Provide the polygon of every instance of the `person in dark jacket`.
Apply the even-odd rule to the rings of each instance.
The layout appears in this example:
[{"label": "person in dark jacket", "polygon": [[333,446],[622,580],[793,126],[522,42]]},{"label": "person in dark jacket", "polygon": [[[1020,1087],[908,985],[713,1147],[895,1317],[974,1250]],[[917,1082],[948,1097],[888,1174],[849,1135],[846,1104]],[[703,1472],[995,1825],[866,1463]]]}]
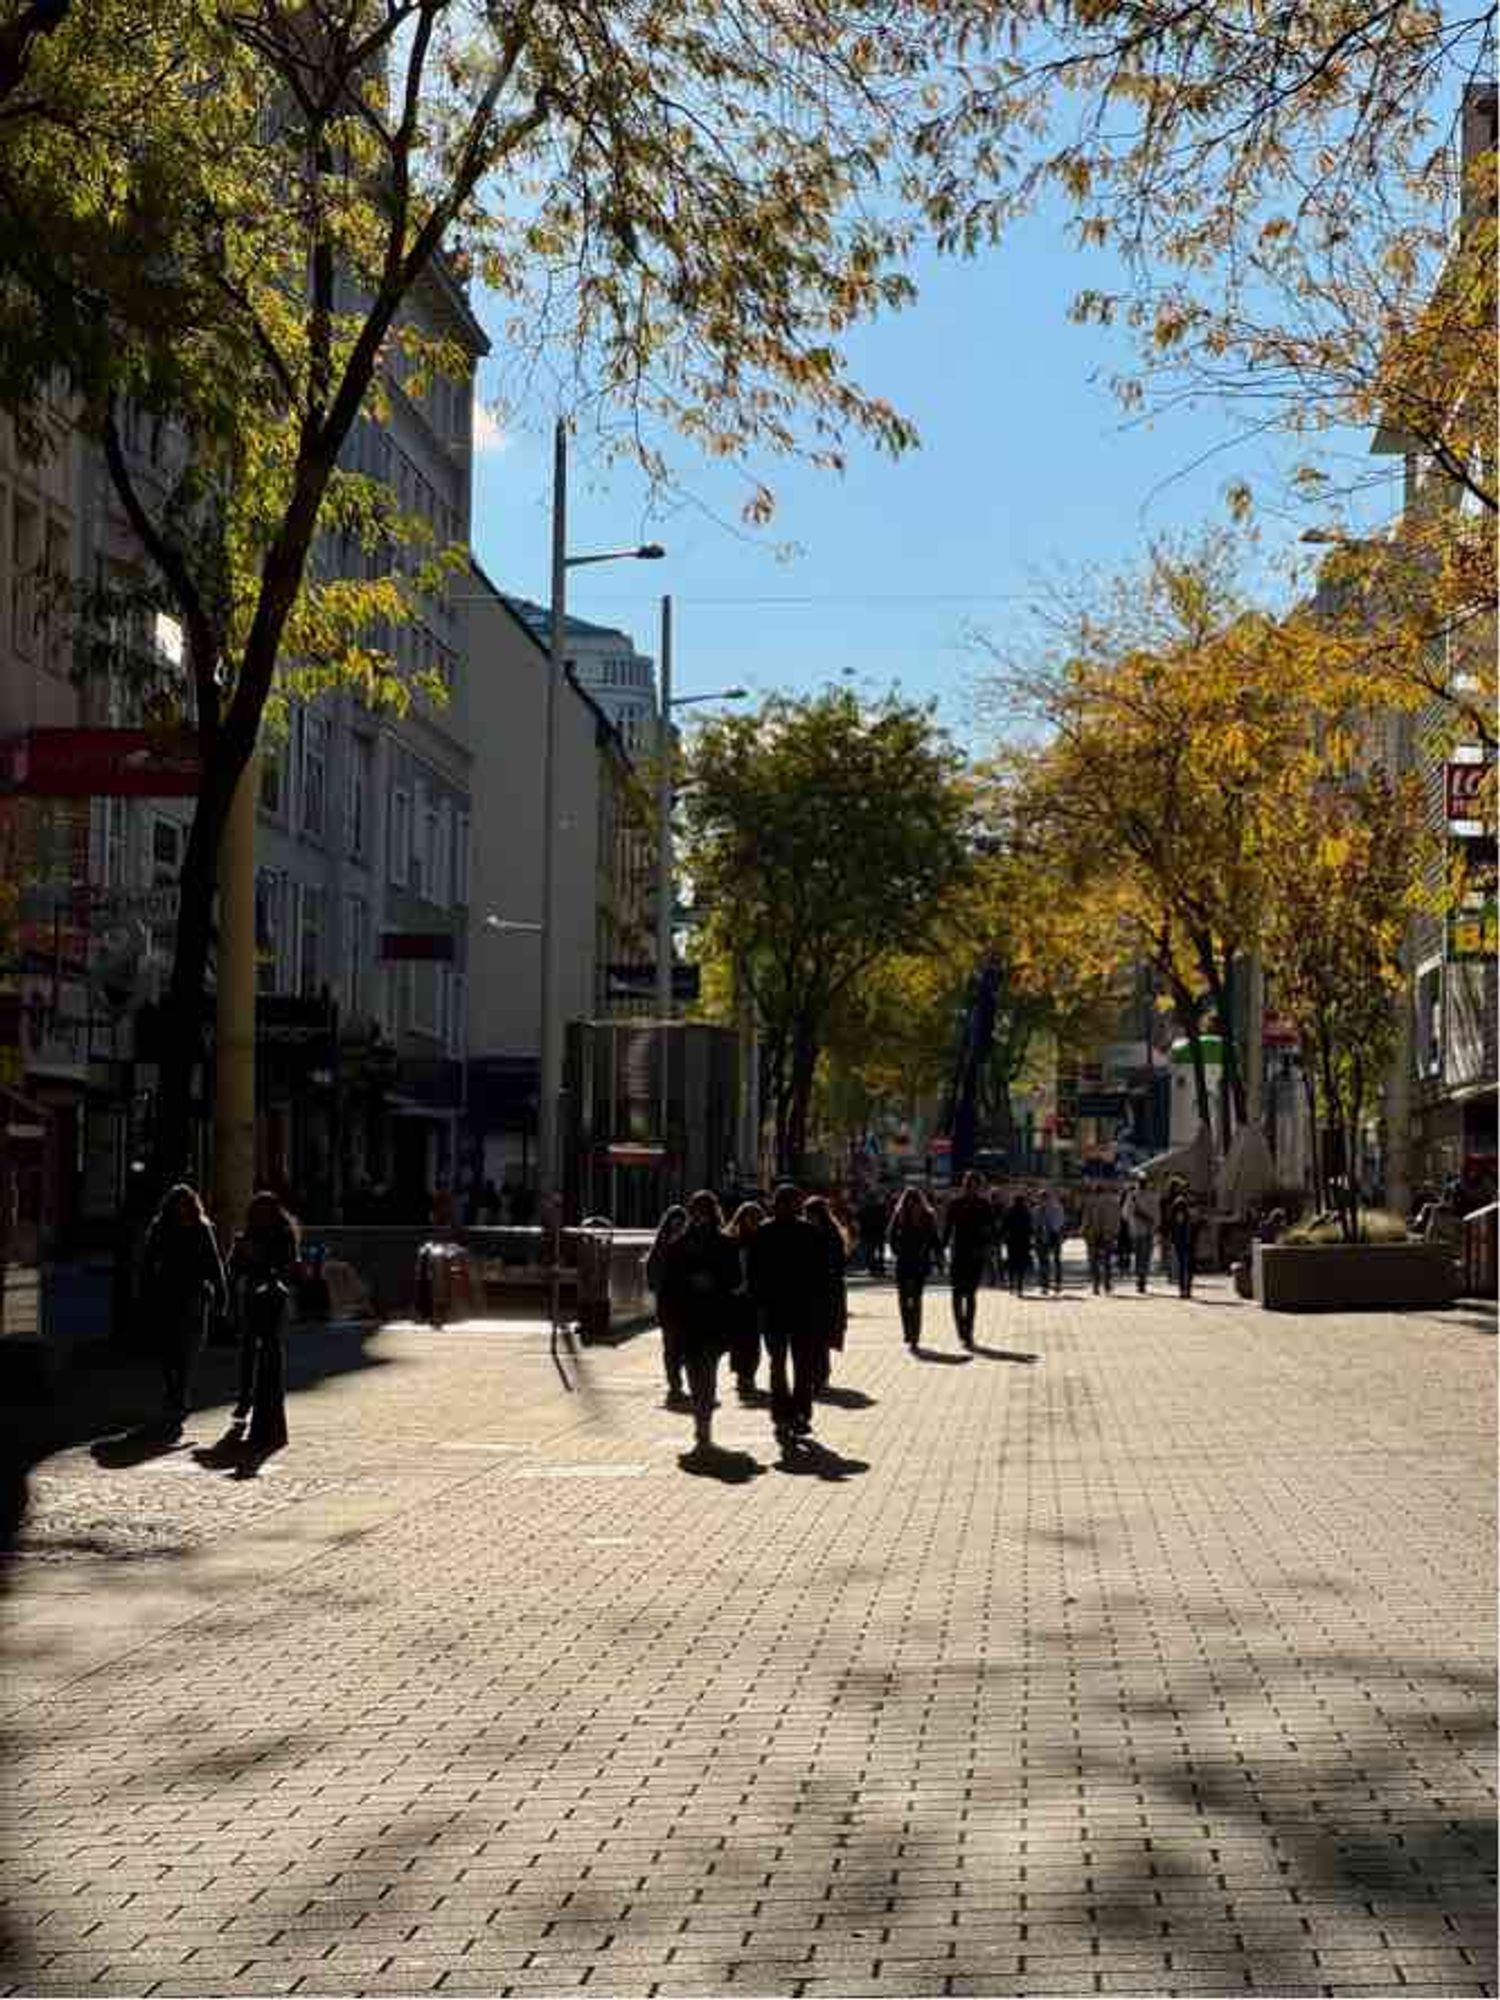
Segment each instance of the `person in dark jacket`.
[{"label": "person in dark jacket", "polygon": [[977,1295],[988,1258],[993,1224],[991,1207],[986,1197],[982,1175],[971,1169],[963,1177],[960,1193],[949,1204],[943,1227],[942,1246],[947,1256],[955,1330],[963,1347],[973,1348]]},{"label": "person in dark jacket", "polygon": [[735,1296],[741,1282],[740,1256],[736,1245],[725,1233],[717,1195],[702,1189],[689,1199],[687,1228],[668,1245],[663,1261],[663,1298],[669,1302],[678,1328],[694,1418],[696,1453],[707,1453],[711,1449],[719,1357],[731,1339]]},{"label": "person in dark jacket", "polygon": [[1023,1296],[1026,1278],[1032,1262],[1034,1229],[1031,1205],[1023,1189],[1018,1189],[1007,1208],[1002,1221],[1006,1250],[1009,1287],[1018,1297]]},{"label": "person in dark jacket", "polygon": [[828,1387],[831,1377],[832,1354],[843,1350],[847,1331],[848,1311],[846,1272],[850,1245],[849,1237],[827,1198],[815,1194],[804,1203],[803,1218],[823,1236],[826,1263],[823,1308],[823,1341],[814,1393],[819,1395]]},{"label": "person in dark jacket", "polygon": [[747,1200],[740,1203],[730,1220],[727,1233],[735,1245],[740,1259],[740,1283],[735,1293],[730,1358],[740,1400],[746,1402],[754,1401],[761,1348],[760,1309],[749,1287],[749,1266],[751,1242],[765,1219],[765,1212],[758,1200]]},{"label": "person in dark jacket", "polygon": [[669,1407],[684,1407],[687,1401],[683,1377],[683,1349],[673,1301],[664,1292],[666,1256],[671,1244],[683,1234],[688,1224],[687,1209],[675,1203],[667,1208],[659,1222],[655,1239],[645,1261],[646,1281],[654,1296],[662,1339],[662,1352],[667,1391],[666,1401]]},{"label": "person in dark jacket", "polygon": [[920,1342],[924,1289],[934,1266],[942,1266],[942,1253],[939,1228],[931,1204],[919,1189],[908,1186],[900,1196],[889,1227],[888,1242],[894,1261],[895,1281],[905,1343],[915,1351]]},{"label": "person in dark jacket", "polygon": [[154,1326],[161,1358],[163,1389],[163,1427],[170,1437],[179,1437],[191,1406],[193,1375],[204,1342],[208,1312],[224,1313],[228,1304],[228,1284],[213,1231],[195,1189],[182,1181],[168,1190],[149,1227],[143,1252],[142,1290],[147,1312]]},{"label": "person in dark jacket", "polygon": [[285,1326],[288,1302],[299,1254],[297,1224],[273,1192],[260,1191],[250,1199],[245,1226],[235,1245],[230,1264],[239,1297],[240,1325],[239,1390],[231,1421],[232,1435],[242,1434],[245,1453],[257,1460],[285,1447],[288,1437],[285,1404]]},{"label": "person in dark jacket", "polygon": [[774,1192],[771,1219],[758,1230],[752,1242],[749,1262],[751,1290],[762,1312],[762,1330],[770,1365],[772,1425],[784,1453],[812,1431],[811,1410],[824,1342],[827,1310],[828,1255],[823,1235],[801,1217],[802,1193],[793,1183],[782,1183]]},{"label": "person in dark jacket", "polygon": [[1196,1244],[1197,1224],[1187,1184],[1178,1178],[1170,1187],[1163,1215],[1163,1232],[1170,1246],[1179,1295],[1184,1298],[1191,1298],[1196,1268]]},{"label": "person in dark jacket", "polygon": [[865,1269],[873,1277],[883,1277],[885,1273],[885,1257],[887,1245],[888,1218],[886,1198],[879,1188],[872,1188],[863,1197],[858,1210],[858,1226],[859,1244]]}]

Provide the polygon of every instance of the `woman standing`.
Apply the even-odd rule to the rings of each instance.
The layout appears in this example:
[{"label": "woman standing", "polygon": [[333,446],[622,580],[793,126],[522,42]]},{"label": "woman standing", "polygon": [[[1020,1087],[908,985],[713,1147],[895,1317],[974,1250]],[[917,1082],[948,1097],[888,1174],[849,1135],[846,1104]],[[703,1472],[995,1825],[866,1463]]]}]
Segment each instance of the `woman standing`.
[{"label": "woman standing", "polygon": [[681,1338],[675,1312],[665,1282],[667,1253],[688,1227],[688,1213],[681,1204],[671,1204],[661,1217],[653,1244],[646,1257],[645,1268],[646,1281],[655,1298],[661,1334],[668,1406],[679,1407],[685,1402]]},{"label": "woman standing", "polygon": [[825,1289],[821,1304],[821,1323],[824,1337],[820,1349],[813,1393],[820,1394],[830,1385],[832,1352],[843,1351],[848,1318],[846,1270],[850,1244],[849,1239],[826,1197],[815,1195],[806,1200],[803,1211],[804,1219],[821,1233],[826,1263]]},{"label": "woman standing", "polygon": [[263,1191],[253,1195],[247,1211],[246,1226],[235,1245],[231,1266],[239,1289],[241,1322],[239,1391],[230,1426],[235,1433],[247,1425],[243,1442],[249,1455],[259,1459],[285,1447],[288,1437],[285,1407],[285,1320],[299,1244],[295,1222],[274,1193]]},{"label": "woman standing", "polygon": [[759,1202],[748,1200],[739,1205],[729,1223],[727,1233],[735,1245],[740,1259],[740,1283],[735,1293],[730,1358],[740,1402],[749,1402],[754,1399],[761,1348],[760,1309],[749,1287],[750,1246],[753,1238],[765,1219],[765,1213]]},{"label": "woman standing", "polygon": [[179,1437],[191,1405],[192,1379],[205,1334],[208,1310],[223,1312],[229,1303],[226,1275],[210,1223],[194,1188],[183,1181],[169,1189],[150,1224],[144,1248],[143,1295],[157,1323],[163,1378],[163,1428],[171,1438]]},{"label": "woman standing", "polygon": [[924,1288],[935,1264],[941,1264],[939,1226],[930,1202],[918,1187],[907,1187],[900,1196],[888,1230],[888,1242],[894,1259],[895,1279],[904,1337],[909,1348],[916,1349],[920,1343]]},{"label": "woman standing", "polygon": [[672,1300],[692,1402],[696,1453],[707,1453],[712,1446],[712,1414],[715,1406],[718,1360],[731,1334],[736,1293],[741,1279],[741,1256],[735,1243],[725,1234],[718,1199],[711,1191],[703,1190],[690,1197],[687,1226],[669,1245],[664,1256],[664,1297]]}]

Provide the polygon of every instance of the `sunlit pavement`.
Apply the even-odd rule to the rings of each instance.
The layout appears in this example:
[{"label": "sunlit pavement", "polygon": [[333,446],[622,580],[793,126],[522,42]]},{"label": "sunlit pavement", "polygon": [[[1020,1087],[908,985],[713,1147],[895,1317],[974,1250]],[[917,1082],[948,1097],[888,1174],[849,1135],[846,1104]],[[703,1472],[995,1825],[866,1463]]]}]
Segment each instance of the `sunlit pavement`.
[{"label": "sunlit pavement", "polygon": [[[718,1477],[679,1467],[691,1421],[663,1409],[655,1336],[553,1360],[538,1328],[298,1335],[305,1366],[328,1371],[291,1401],[292,1447],[250,1481],[200,1467],[189,1452],[103,1467],[82,1447],[46,1462],[12,1583],[4,1660],[7,1991],[156,1994],[401,1992],[690,1994],[1491,1993],[1494,1979],[1494,1338],[1488,1314],[1269,1317],[1209,1280],[1199,1301],[1083,1294],[1057,1301],[982,1295],[976,1355],[955,1349],[941,1292],[929,1297],[930,1347],[906,1353],[888,1288],[861,1287],[816,1450],[781,1468],[765,1411],[724,1402]],[[222,1408],[195,1422],[188,1444],[212,1442]]]}]

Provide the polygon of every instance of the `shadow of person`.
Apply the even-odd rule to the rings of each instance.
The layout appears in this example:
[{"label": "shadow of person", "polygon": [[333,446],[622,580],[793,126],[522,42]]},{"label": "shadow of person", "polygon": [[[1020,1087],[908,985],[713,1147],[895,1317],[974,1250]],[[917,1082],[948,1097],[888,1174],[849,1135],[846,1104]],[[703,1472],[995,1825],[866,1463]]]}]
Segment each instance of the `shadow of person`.
[{"label": "shadow of person", "polygon": [[183,1447],[180,1428],[159,1421],[134,1426],[130,1430],[95,1440],[90,1446],[90,1456],[102,1467],[116,1469],[127,1468],[177,1451]]},{"label": "shadow of person", "polygon": [[232,1426],[211,1445],[194,1449],[191,1456],[198,1465],[211,1470],[235,1469],[245,1456],[244,1432],[238,1426]]},{"label": "shadow of person", "polygon": [[972,1359],[972,1353],[968,1351],[958,1353],[928,1348],[918,1344],[911,1351],[917,1359],[925,1363],[940,1365],[967,1365]]},{"label": "shadow of person", "polygon": [[972,1350],[974,1354],[981,1355],[991,1359],[1020,1364],[1033,1364],[1039,1361],[1040,1357],[1037,1353],[1009,1351],[976,1342]]},{"label": "shadow of person", "polygon": [[846,1457],[810,1437],[784,1440],[778,1470],[795,1475],[817,1477],[824,1480],[837,1482],[868,1471],[870,1462]]},{"label": "shadow of person", "polygon": [[765,1467],[748,1452],[731,1450],[715,1444],[696,1447],[678,1455],[677,1463],[682,1470],[694,1476],[712,1478],[728,1484],[746,1483],[765,1471]]},{"label": "shadow of person", "polygon": [[865,1409],[873,1407],[878,1399],[857,1388],[831,1384],[816,1392],[814,1400],[830,1405],[847,1409]]},{"label": "shadow of person", "polygon": [[267,1461],[286,1448],[284,1443],[264,1444],[252,1444],[247,1442],[240,1447],[232,1462],[232,1477],[235,1481],[256,1479]]}]

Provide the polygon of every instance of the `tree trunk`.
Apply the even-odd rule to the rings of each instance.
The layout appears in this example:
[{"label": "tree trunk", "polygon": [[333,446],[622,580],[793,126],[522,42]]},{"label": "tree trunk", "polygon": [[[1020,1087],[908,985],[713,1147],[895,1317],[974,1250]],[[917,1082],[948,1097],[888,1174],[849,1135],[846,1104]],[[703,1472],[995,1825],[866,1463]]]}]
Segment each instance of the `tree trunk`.
[{"label": "tree trunk", "polygon": [[1315,1072],[1315,1051],[1305,1040],[1302,1047],[1302,1081],[1308,1119],[1314,1208],[1321,1209],[1326,1206],[1323,1168],[1323,1140],[1318,1111]]},{"label": "tree trunk", "polygon": [[795,1173],[807,1148],[809,1116],[818,1051],[816,1040],[808,1030],[799,1026],[793,1037],[789,1082],[789,1107],[787,1133],[788,1169]]},{"label": "tree trunk", "polygon": [[191,1104],[193,1071],[207,1057],[204,1034],[208,966],[213,927],[221,836],[239,773],[225,789],[225,769],[207,769],[189,832],[180,876],[179,909],[170,982],[163,1009],[158,1085],[149,1176],[154,1199],[174,1181],[189,1174],[192,1163]]}]

